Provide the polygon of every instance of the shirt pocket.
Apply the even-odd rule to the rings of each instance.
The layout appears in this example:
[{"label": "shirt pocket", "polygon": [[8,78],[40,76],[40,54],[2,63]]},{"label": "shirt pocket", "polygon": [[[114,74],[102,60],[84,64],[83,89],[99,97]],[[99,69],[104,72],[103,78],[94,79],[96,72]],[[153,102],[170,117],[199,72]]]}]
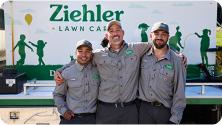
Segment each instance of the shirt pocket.
[{"label": "shirt pocket", "polygon": [[69,87],[74,88],[78,88],[82,86],[81,83],[81,81],[75,78],[74,78],[67,80],[68,86]]},{"label": "shirt pocket", "polygon": [[94,86],[99,86],[100,80],[91,80],[89,85]]},{"label": "shirt pocket", "polygon": [[174,72],[173,68],[172,70],[166,69],[162,67],[162,69],[161,67],[159,74],[160,72],[160,79],[164,80],[163,81],[171,83],[173,80]]},{"label": "shirt pocket", "polygon": [[113,73],[117,66],[117,64],[115,60],[111,61],[113,60],[110,58],[104,58],[102,59],[101,59],[98,61],[97,68],[100,74],[101,79],[102,78],[109,79],[109,77],[111,77]]},{"label": "shirt pocket", "polygon": [[99,65],[110,65],[111,63],[111,58],[107,57],[106,57],[99,59],[98,62]]},{"label": "shirt pocket", "polygon": [[128,70],[128,74],[129,73],[136,71],[138,67],[139,61],[138,57],[136,55],[133,55],[125,57],[126,69]]},{"label": "shirt pocket", "polygon": [[[153,65],[151,60],[146,59],[142,59],[141,61],[140,70],[140,78],[143,82],[148,83],[150,83],[146,81],[150,81],[150,80],[152,76],[152,74],[156,73],[154,71],[153,73],[152,67],[153,69]],[[145,84],[145,86],[149,86],[149,84]]]},{"label": "shirt pocket", "polygon": [[89,86],[95,87],[99,88],[98,87],[100,83],[100,77],[97,71],[96,73],[92,73],[90,77],[91,77],[90,81]]},{"label": "shirt pocket", "polygon": [[81,84],[81,80],[77,79],[73,79],[75,78],[67,80],[68,87],[68,91],[69,97],[70,97],[75,100],[78,100],[82,98],[83,97],[84,89],[83,85]]},{"label": "shirt pocket", "polygon": [[142,69],[147,69],[152,68],[153,64],[154,65],[151,60],[147,59],[142,59],[140,67]]}]

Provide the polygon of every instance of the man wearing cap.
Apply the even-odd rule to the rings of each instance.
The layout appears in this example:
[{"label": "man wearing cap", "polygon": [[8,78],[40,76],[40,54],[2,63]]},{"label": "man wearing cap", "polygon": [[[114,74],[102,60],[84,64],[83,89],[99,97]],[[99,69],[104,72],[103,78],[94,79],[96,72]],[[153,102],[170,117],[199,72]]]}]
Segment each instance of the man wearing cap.
[{"label": "man wearing cap", "polygon": [[99,74],[96,68],[96,67],[91,64],[92,56],[92,45],[89,41],[85,40],[82,40],[77,42],[76,53],[76,61],[72,63],[73,64],[66,68],[61,72],[61,77],[63,78],[64,82],[64,84],[55,87],[55,89],[53,93],[54,100],[59,112],[62,116],[60,117],[61,119],[60,124],[94,124],[96,123],[95,118],[96,106],[98,94],[98,87],[100,83],[100,79]]},{"label": "man wearing cap", "polygon": [[146,43],[128,43],[123,40],[124,33],[121,23],[115,20],[108,23],[107,27],[107,31],[105,34],[105,36],[108,40],[109,47],[99,50],[95,52],[93,61],[96,65],[101,77],[101,83],[99,88],[98,103],[96,118],[97,123],[101,124],[105,123],[116,124],[127,124],[129,123],[134,124],[138,123],[138,113],[135,101],[137,97],[138,79],[139,73],[140,59],[145,52],[152,46]]},{"label": "man wearing cap", "polygon": [[139,123],[144,124],[155,124],[180,123],[181,119],[182,119],[183,111],[186,105],[185,94],[186,71],[184,65],[181,65],[182,61],[181,57],[178,54],[171,50],[167,44],[169,37],[169,30],[168,25],[162,22],[157,22],[152,26],[150,37],[153,42],[153,46],[143,57],[141,61],[141,72],[139,86],[139,99],[142,99],[139,111]]}]

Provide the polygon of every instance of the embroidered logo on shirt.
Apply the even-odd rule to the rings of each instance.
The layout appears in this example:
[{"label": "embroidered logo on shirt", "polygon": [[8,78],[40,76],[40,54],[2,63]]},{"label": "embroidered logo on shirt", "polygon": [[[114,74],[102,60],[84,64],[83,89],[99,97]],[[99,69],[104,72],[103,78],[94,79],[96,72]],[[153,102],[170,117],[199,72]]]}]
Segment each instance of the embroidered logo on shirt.
[{"label": "embroidered logo on shirt", "polygon": [[128,56],[133,55],[134,51],[130,49],[129,49],[125,51],[125,55]]},{"label": "embroidered logo on shirt", "polygon": [[173,70],[173,65],[171,64],[167,64],[166,63],[165,68],[169,70]]},{"label": "embroidered logo on shirt", "polygon": [[97,73],[96,73],[92,75],[92,79],[95,80],[100,80],[100,75]]}]

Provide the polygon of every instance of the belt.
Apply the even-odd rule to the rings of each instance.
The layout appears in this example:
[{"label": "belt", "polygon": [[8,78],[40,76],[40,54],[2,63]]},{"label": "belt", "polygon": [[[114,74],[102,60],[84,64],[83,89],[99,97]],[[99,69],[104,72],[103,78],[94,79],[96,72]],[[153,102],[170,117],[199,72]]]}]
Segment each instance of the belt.
[{"label": "belt", "polygon": [[[70,118],[72,119],[76,117],[82,117],[91,115],[95,115],[95,113],[74,113],[74,117]],[[64,119],[64,117],[60,115],[60,119]]]},{"label": "belt", "polygon": [[83,116],[95,115],[95,113],[74,113],[74,116],[82,117]]},{"label": "belt", "polygon": [[156,107],[163,106],[165,106],[163,104],[157,101],[151,102],[143,101],[142,99],[142,102],[144,102]]},{"label": "belt", "polygon": [[130,105],[135,104],[135,100],[129,102],[125,102],[113,103],[105,102],[98,100],[98,103],[104,105],[115,106],[116,108],[119,107],[124,107]]}]

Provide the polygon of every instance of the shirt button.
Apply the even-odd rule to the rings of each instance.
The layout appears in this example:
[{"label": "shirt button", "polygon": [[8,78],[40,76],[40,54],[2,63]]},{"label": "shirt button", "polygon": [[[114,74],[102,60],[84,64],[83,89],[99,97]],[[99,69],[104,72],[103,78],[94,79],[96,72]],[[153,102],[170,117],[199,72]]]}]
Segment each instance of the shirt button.
[{"label": "shirt button", "polygon": [[151,88],[151,84],[149,87]]},{"label": "shirt button", "polygon": [[122,76],[118,77],[121,79],[122,79]]}]

